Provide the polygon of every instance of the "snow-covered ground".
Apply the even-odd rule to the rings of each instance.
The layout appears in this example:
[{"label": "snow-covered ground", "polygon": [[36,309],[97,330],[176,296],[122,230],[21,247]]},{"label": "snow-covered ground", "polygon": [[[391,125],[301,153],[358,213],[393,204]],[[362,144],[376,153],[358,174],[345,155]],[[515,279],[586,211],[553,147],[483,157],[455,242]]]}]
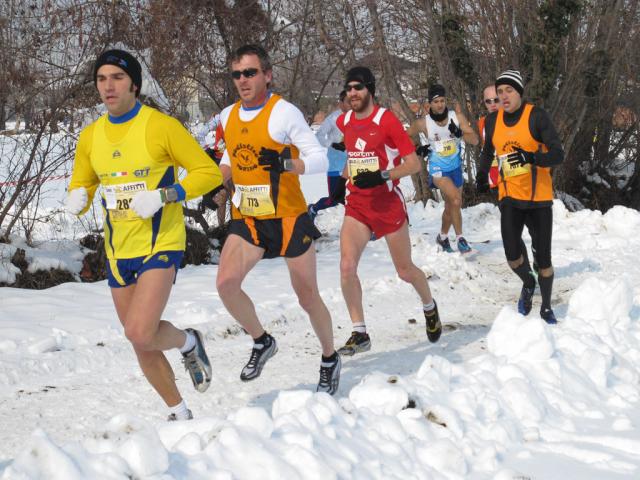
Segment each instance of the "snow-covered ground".
[{"label": "snow-covered ground", "polygon": [[[320,357],[318,343],[290,287],[286,266],[281,259],[260,262],[244,284],[265,324],[281,347],[257,381],[241,383],[238,376],[249,355],[251,342],[225,310],[215,290],[216,265],[181,269],[164,317],[181,327],[194,326],[204,333],[214,372],[214,383],[204,395],[194,391],[175,351],[168,353],[184,397],[197,418],[188,422],[165,422],[167,410],[145,380],[116,318],[106,282],[91,284],[69,283],[41,292],[0,287],[0,479],[256,479],[585,479],[590,480],[640,478],[640,278],[638,264],[640,213],[618,206],[606,214],[585,210],[571,214],[557,201],[554,207],[553,255],[556,272],[553,301],[560,324],[548,327],[538,316],[539,294],[528,318],[515,313],[520,284],[506,266],[499,231],[499,211],[487,203],[463,210],[466,236],[477,253],[466,257],[438,252],[433,241],[440,225],[441,204],[409,205],[414,261],[427,273],[446,328],[439,343],[432,345],[426,339],[419,301],[412,289],[396,277],[384,241],[370,242],[360,265],[372,350],[344,360],[340,389],[335,397],[315,393]],[[316,221],[324,236],[317,242],[319,287],[333,317],[336,343],[342,344],[350,334],[349,322],[339,285],[339,229],[344,211],[341,206],[322,212]],[[320,181],[309,199],[323,194]]]}]

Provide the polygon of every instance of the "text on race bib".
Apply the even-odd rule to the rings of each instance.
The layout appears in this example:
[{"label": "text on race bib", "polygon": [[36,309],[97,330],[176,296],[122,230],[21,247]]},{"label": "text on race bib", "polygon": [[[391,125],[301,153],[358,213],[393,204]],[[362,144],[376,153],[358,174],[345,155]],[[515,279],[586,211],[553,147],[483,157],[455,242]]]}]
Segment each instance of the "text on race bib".
[{"label": "text on race bib", "polygon": [[521,163],[516,160],[512,161],[509,161],[509,154],[505,154],[498,156],[499,167],[505,178],[513,177],[523,175],[531,172],[531,165],[529,164],[522,165]]},{"label": "text on race bib", "polygon": [[449,156],[454,155],[458,152],[457,142],[453,139],[448,139],[446,140],[439,140],[434,142],[434,149],[441,157],[445,157]]},{"label": "text on race bib", "polygon": [[116,185],[103,186],[103,189],[106,206],[112,221],[124,221],[135,220],[140,218],[130,207],[131,202],[136,194],[147,189],[145,182],[134,182]]},{"label": "text on race bib", "polygon": [[378,156],[373,155],[366,152],[349,152],[348,165],[348,169],[349,177],[352,179],[360,173],[367,171],[376,171],[380,169]]},{"label": "text on race bib", "polygon": [[236,190],[232,199],[233,204],[239,209],[242,215],[256,217],[260,216],[271,215],[275,213],[275,208],[270,193],[270,185],[235,185]]}]

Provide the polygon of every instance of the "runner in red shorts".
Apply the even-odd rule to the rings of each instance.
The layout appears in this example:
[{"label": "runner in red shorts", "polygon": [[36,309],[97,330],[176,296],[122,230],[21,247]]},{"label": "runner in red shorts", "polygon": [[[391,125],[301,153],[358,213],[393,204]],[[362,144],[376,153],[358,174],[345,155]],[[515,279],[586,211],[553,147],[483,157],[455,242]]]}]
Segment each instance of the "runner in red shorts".
[{"label": "runner in red shorts", "polygon": [[366,328],[362,303],[362,291],[357,269],[362,252],[371,238],[385,238],[396,270],[401,279],[412,284],[423,303],[427,335],[432,343],[439,339],[442,329],[436,304],[431,294],[426,276],[412,261],[407,214],[404,199],[398,185],[399,179],[419,171],[420,163],[411,140],[394,114],[374,103],[375,77],[367,67],[353,67],[347,74],[345,86],[351,109],[336,120],[338,128],[343,132],[348,159],[343,175],[348,179],[348,193],[346,198],[345,217],[341,232],[341,287],[352,323],[353,333],[339,353],[349,355],[369,350],[371,343]]}]

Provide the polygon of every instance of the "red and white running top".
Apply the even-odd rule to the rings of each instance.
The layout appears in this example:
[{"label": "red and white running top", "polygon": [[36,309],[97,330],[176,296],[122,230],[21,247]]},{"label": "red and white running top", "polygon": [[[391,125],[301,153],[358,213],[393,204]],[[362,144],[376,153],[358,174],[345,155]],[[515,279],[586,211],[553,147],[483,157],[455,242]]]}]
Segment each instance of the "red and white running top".
[{"label": "red and white running top", "polygon": [[336,121],[337,127],[344,133],[344,141],[348,157],[346,168],[349,179],[348,186],[350,193],[354,193],[371,196],[390,191],[398,184],[398,180],[389,181],[382,185],[368,189],[361,189],[353,185],[352,179],[359,173],[366,170],[373,171],[390,169],[400,164],[403,157],[415,151],[413,143],[396,116],[390,111],[382,107],[375,106],[373,112],[367,118],[357,119],[353,111],[349,111],[341,115]]}]

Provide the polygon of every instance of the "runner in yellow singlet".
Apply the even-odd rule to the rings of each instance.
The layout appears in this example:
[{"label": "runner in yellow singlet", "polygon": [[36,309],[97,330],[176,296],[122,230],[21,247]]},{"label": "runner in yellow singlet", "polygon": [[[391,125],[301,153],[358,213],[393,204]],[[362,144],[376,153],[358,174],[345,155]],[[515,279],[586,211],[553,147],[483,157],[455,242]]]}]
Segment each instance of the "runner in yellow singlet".
[{"label": "runner in yellow singlet", "polygon": [[[211,367],[205,351],[201,333],[191,328],[181,330],[161,318],[183,256],[186,236],[181,201],[199,196],[220,184],[222,179],[219,169],[178,121],[138,102],[142,82],[141,65],[130,53],[120,50],[109,50],[98,56],[94,69],[94,82],[108,113],[82,131],[77,145],[73,172],[65,204],[69,212],[80,216],[87,211],[98,188],[104,215],[105,248],[108,260],[108,281],[117,313],[127,338],[131,342],[145,376],[170,409],[169,421],[193,418],[177,388],[174,375],[163,351],[178,348],[196,389],[203,393],[211,382]],[[186,177],[178,181],[178,166],[188,171]]]}]

